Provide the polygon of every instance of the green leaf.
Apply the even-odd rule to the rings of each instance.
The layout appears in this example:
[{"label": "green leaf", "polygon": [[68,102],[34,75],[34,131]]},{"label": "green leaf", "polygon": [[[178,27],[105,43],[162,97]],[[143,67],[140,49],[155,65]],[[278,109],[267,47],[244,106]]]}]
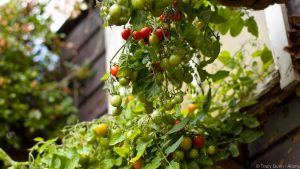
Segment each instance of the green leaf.
[{"label": "green leaf", "polygon": [[144,24],[147,19],[147,12],[143,10],[134,10],[131,16],[130,24],[135,26],[134,29],[137,30],[142,29],[140,28],[144,27]]},{"label": "green leaf", "polygon": [[111,169],[114,165],[114,159],[112,159],[108,158],[110,159],[105,159],[101,161],[99,167],[102,169]]},{"label": "green leaf", "polygon": [[173,126],[173,127],[169,132],[168,130],[168,134],[171,134],[179,131],[185,127],[189,120],[190,119],[186,118],[184,119],[178,124]]},{"label": "green leaf", "polygon": [[132,131],[131,130],[127,132],[133,132],[131,133],[129,139],[132,140],[139,134],[141,133],[141,130],[137,127]]},{"label": "green leaf", "polygon": [[115,145],[125,140],[125,138],[124,134],[123,134],[119,132],[114,132],[116,133],[113,133],[109,141],[109,145]]},{"label": "green leaf", "polygon": [[239,150],[237,144],[233,143],[232,142],[229,146],[229,148],[228,148],[233,158],[234,157],[238,157],[239,155]]},{"label": "green leaf", "polygon": [[213,23],[218,24],[226,22],[226,19],[222,16],[215,12],[216,13],[213,13],[212,17],[211,15],[211,19],[210,22]]},{"label": "green leaf", "polygon": [[121,166],[123,158],[121,157],[114,159],[114,163],[112,163],[116,166]]},{"label": "green leaf", "polygon": [[162,162],[163,158],[159,156],[156,157],[149,163],[142,168],[143,169],[157,169],[161,164],[161,160]]},{"label": "green leaf", "polygon": [[205,100],[203,104],[203,110],[206,114],[208,112],[210,108],[212,95],[211,90],[211,88],[209,88],[209,90],[205,98]]},{"label": "green leaf", "polygon": [[223,79],[229,76],[229,71],[219,70],[221,71],[216,72],[216,73],[211,75],[211,77],[213,80],[213,82],[215,82]]},{"label": "green leaf", "polygon": [[145,108],[144,109],[144,104],[140,103],[136,105],[132,110],[133,112],[138,114],[144,112]]},{"label": "green leaf", "polygon": [[258,37],[259,32],[258,31],[258,27],[256,22],[253,16],[252,16],[245,21],[245,25],[247,28],[248,32],[255,36],[256,37]]},{"label": "green leaf", "polygon": [[222,62],[224,64],[222,65],[227,65],[230,60],[231,60],[231,56],[229,52],[227,51],[223,51],[220,53],[220,57],[219,55],[218,60]]},{"label": "green leaf", "polygon": [[160,84],[159,86],[156,82],[153,83],[151,83],[148,88],[147,91],[147,96],[152,97],[154,97],[160,94],[161,90]]},{"label": "green leaf", "polygon": [[220,150],[216,152],[216,155],[215,153],[213,157],[214,161],[218,161],[223,160],[228,158],[230,154],[227,150]]},{"label": "green leaf", "polygon": [[238,104],[239,107],[242,108],[248,107],[253,105],[257,103],[257,101],[255,100],[251,100],[247,101],[243,101]]},{"label": "green leaf", "polygon": [[172,161],[171,161],[169,166],[166,167],[166,169],[180,169],[180,164],[178,162]]},{"label": "green leaf", "polygon": [[247,127],[251,128],[255,128],[259,126],[259,123],[255,117],[247,116],[243,118],[243,122]]},{"label": "green leaf", "polygon": [[264,134],[260,131],[250,130],[246,130],[242,132],[240,136],[241,137],[241,141],[244,143],[250,143],[254,141],[258,138]]},{"label": "green leaf", "polygon": [[199,66],[198,65],[197,70],[199,75],[201,79],[201,81],[204,81],[207,77],[208,76],[210,75],[207,71],[203,69]]},{"label": "green leaf", "polygon": [[197,13],[198,18],[203,22],[207,22],[206,23],[210,21],[212,15],[212,11],[211,11],[210,7],[202,7],[198,10],[200,11]]},{"label": "green leaf", "polygon": [[34,141],[39,142],[43,141],[44,139],[40,137],[36,137],[35,139],[34,137]]},{"label": "green leaf", "polygon": [[240,17],[233,25],[230,29],[230,32],[231,36],[235,37],[239,35],[241,32],[244,26],[244,22]]},{"label": "green leaf", "polygon": [[128,154],[130,150],[128,147],[123,147],[125,146],[121,147],[115,147],[113,148],[114,152],[116,152],[119,156],[124,157],[126,157]]},{"label": "green leaf", "polygon": [[175,143],[170,146],[165,150],[165,154],[168,155],[174,152],[180,145],[183,140],[183,136],[181,136]]},{"label": "green leaf", "polygon": [[100,80],[102,81],[106,81],[109,77],[109,73],[108,72],[106,73],[102,76]]},{"label": "green leaf", "polygon": [[53,157],[52,167],[55,168],[60,168],[61,166],[61,162],[60,158],[57,157]]},{"label": "green leaf", "polygon": [[268,63],[268,62],[273,60],[272,52],[265,46],[263,50],[262,51],[261,56],[261,60],[262,60],[264,64]]},{"label": "green leaf", "polygon": [[205,117],[202,123],[204,124],[202,125],[204,125],[208,128],[212,128],[217,127],[220,123],[219,119],[211,117],[212,116],[209,115],[205,116]]},{"label": "green leaf", "polygon": [[130,160],[130,162],[134,163],[135,162],[140,159],[140,158],[144,153],[148,145],[149,144],[145,142],[142,142],[138,143],[138,144],[136,148],[137,152],[137,155],[135,157]]},{"label": "green leaf", "polygon": [[80,156],[77,152],[75,148],[69,148],[71,149],[66,149],[66,151],[58,152],[54,153],[54,156],[58,157],[60,159],[61,163],[60,168],[69,169],[75,169],[79,163],[80,157]]}]

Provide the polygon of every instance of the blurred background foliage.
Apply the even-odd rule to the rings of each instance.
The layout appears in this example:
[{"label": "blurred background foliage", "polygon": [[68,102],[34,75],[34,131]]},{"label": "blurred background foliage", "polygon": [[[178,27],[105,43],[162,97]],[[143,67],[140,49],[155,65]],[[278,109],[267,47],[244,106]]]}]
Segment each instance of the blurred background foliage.
[{"label": "blurred background foliage", "polygon": [[62,57],[59,56],[59,51],[61,47],[62,43],[59,36],[50,31],[51,18],[45,14],[45,4],[41,4],[35,1],[11,0],[4,5],[0,6],[0,105],[0,146],[17,158],[26,158],[16,155],[28,153],[17,153],[24,151],[33,145],[33,138],[37,137],[50,138],[58,135],[63,126],[77,122],[76,114],[77,110],[71,97],[68,81],[64,80],[69,72],[63,71],[59,71],[64,64],[61,64]]}]

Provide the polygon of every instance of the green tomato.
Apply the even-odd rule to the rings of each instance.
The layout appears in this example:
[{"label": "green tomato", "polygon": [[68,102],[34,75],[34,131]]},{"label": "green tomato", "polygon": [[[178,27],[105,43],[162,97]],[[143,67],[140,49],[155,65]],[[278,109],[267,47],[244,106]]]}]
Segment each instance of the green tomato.
[{"label": "green tomato", "polygon": [[133,71],[131,78],[132,81],[136,81],[137,75],[138,77],[138,71]]},{"label": "green tomato", "polygon": [[178,104],[182,103],[183,101],[183,96],[180,94],[176,94],[175,98],[174,96],[174,101]]},{"label": "green tomato", "polygon": [[146,4],[145,0],[131,0],[131,3],[134,9],[140,9],[140,10],[144,8]]},{"label": "green tomato", "polygon": [[215,154],[216,150],[216,147],[212,145],[208,147],[207,153],[210,155],[211,155]]},{"label": "green tomato", "polygon": [[174,157],[173,158],[178,161],[180,161],[184,159],[184,152],[180,150],[176,150],[174,153]]},{"label": "green tomato", "polygon": [[116,4],[115,4],[111,6],[109,10],[109,15],[110,13],[111,17],[115,18],[119,18],[121,15],[122,11],[122,7],[120,5]]},{"label": "green tomato", "polygon": [[178,55],[171,55],[171,58],[170,56],[169,61],[170,65],[175,67],[179,65],[181,62],[181,57]]},{"label": "green tomato", "polygon": [[119,116],[121,114],[122,110],[122,108],[118,107],[116,108],[112,111],[112,115],[115,116]]},{"label": "green tomato", "polygon": [[149,37],[149,41],[150,45],[156,47],[158,45],[159,41],[159,39],[157,35],[153,34]]},{"label": "green tomato", "polygon": [[183,3],[189,4],[190,2],[190,0],[182,0]]},{"label": "green tomato", "polygon": [[194,148],[189,152],[189,157],[192,158],[197,158],[199,155],[198,150]]},{"label": "green tomato", "polygon": [[161,60],[160,64],[161,68],[166,69],[168,69],[170,66],[169,59],[165,58]]},{"label": "green tomato", "polygon": [[127,0],[117,0],[117,4],[120,5],[126,5],[127,4]]},{"label": "green tomato", "polygon": [[158,83],[161,84],[163,83],[164,79],[164,77],[162,73],[157,73],[155,78]]},{"label": "green tomato", "polygon": [[193,161],[192,161],[188,163],[188,167],[186,168],[191,169],[200,169],[200,168],[197,162]]},{"label": "green tomato", "polygon": [[184,137],[182,143],[180,144],[180,148],[184,151],[189,151],[191,149],[192,145],[192,139],[189,137]]},{"label": "green tomato", "polygon": [[119,82],[121,86],[124,86],[125,87],[126,85],[127,87],[130,82],[127,78],[120,78]]},{"label": "green tomato", "polygon": [[183,68],[176,68],[175,71],[174,75],[177,80],[181,82],[182,82],[184,78],[184,73],[185,75]]},{"label": "green tomato", "polygon": [[113,107],[117,107],[121,106],[122,102],[122,97],[118,95],[114,95],[111,100],[111,104]]},{"label": "green tomato", "polygon": [[165,110],[167,110],[168,111],[173,109],[175,105],[171,102],[167,102],[164,106]]},{"label": "green tomato", "polygon": [[193,81],[193,77],[191,73],[185,73],[183,80],[184,82],[188,84],[192,82]]}]

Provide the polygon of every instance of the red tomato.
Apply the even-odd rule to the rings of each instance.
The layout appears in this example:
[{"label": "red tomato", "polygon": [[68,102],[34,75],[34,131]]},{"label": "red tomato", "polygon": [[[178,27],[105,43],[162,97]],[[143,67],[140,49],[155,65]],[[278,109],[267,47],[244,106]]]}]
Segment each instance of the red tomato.
[{"label": "red tomato", "polygon": [[172,21],[173,21],[177,22],[181,20],[181,16],[179,12],[177,11],[173,13],[172,16]]},{"label": "red tomato", "polygon": [[170,36],[170,32],[168,28],[164,28],[163,31],[165,32],[163,32],[165,36],[165,37],[169,38]]},{"label": "red tomato", "polygon": [[152,32],[152,28],[148,27],[145,27],[140,30],[140,34],[143,39],[148,38]]},{"label": "red tomato", "polygon": [[125,40],[127,40],[130,36],[131,30],[128,28],[127,28],[123,30],[121,34],[122,38]]},{"label": "red tomato", "polygon": [[205,140],[203,136],[199,135],[195,136],[194,136],[193,140],[193,144],[196,145],[194,146],[200,149],[201,148],[204,146]]},{"label": "red tomato", "polygon": [[157,28],[155,34],[158,36],[159,40],[163,40],[164,38],[164,34],[162,30],[162,29],[159,28],[158,30]]},{"label": "red tomato", "polygon": [[139,160],[133,163],[133,168],[136,169],[141,169],[143,166],[143,159],[139,159]]},{"label": "red tomato", "polygon": [[115,77],[117,76],[119,69],[118,65],[115,65],[111,67],[110,70],[110,74]]},{"label": "red tomato", "polygon": [[177,7],[178,3],[176,0],[174,1],[173,1],[172,5],[175,9]]},{"label": "red tomato", "polygon": [[136,31],[135,31],[132,33],[133,39],[138,40],[142,37],[141,36],[140,32]]},{"label": "red tomato", "polygon": [[190,113],[194,112],[195,109],[197,109],[197,105],[196,104],[192,104],[192,103],[188,105],[188,112]]},{"label": "red tomato", "polygon": [[161,69],[160,65],[160,61],[156,61],[154,64],[154,69],[156,70],[160,70]]}]

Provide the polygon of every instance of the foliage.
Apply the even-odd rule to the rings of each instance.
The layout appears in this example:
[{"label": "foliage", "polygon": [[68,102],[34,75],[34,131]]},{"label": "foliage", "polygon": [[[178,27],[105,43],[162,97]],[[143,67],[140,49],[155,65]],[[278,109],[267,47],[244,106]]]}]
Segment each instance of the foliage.
[{"label": "foliage", "polygon": [[46,18],[44,15],[45,6],[34,2],[27,3],[19,0],[13,0],[0,7],[0,23],[1,27],[0,38],[0,126],[0,146],[6,148],[13,148],[18,149],[31,147],[33,144],[32,138],[39,136],[50,138],[58,135],[62,127],[66,124],[74,123],[76,119],[75,115],[76,109],[73,105],[73,99],[69,96],[67,88],[57,82],[49,68],[55,66],[51,59],[56,55],[48,50],[46,45],[54,50],[59,48],[59,38],[49,30],[51,20]]},{"label": "foliage", "polygon": [[[243,108],[256,103],[248,95],[255,87],[260,78],[264,78],[269,72],[257,73],[264,68],[258,69],[256,64],[260,60],[254,60],[248,64],[243,63],[244,51],[240,50],[234,56],[225,51],[221,53],[219,59],[230,72],[226,76],[219,76],[218,80],[211,86],[206,95],[201,94],[191,95],[190,99],[197,107],[191,112],[187,109],[180,110],[179,106],[172,110],[166,112],[163,107],[155,110],[151,114],[147,113],[147,106],[136,97],[130,95],[122,97],[121,111],[119,115],[106,115],[92,122],[85,122],[79,123],[73,126],[67,126],[63,131],[63,135],[62,144],[56,144],[56,139],[45,141],[41,138],[37,138],[38,143],[31,150],[29,161],[24,163],[11,162],[13,168],[28,168],[32,169],[47,168],[125,168],[131,168],[138,161],[142,161],[144,168],[148,168],[152,169],[159,168],[188,168],[192,165],[204,167],[210,167],[220,160],[228,158],[230,155],[236,158],[239,154],[238,144],[243,143],[249,143],[263,134],[255,128],[259,127],[259,122],[252,116],[241,110]],[[183,143],[184,138],[195,138],[195,136],[202,136],[205,142],[199,147],[194,141],[190,147]],[[197,152],[195,157],[191,155],[192,150]],[[98,128],[106,123],[107,128]],[[269,51],[266,47],[258,51]],[[179,153],[183,153],[183,157],[179,158]],[[212,80],[212,73],[208,73]],[[260,53],[256,51],[253,56],[256,57],[255,53]],[[227,58],[225,63],[224,61],[225,56]],[[190,89],[195,88],[191,85]]]},{"label": "foliage", "polygon": [[[231,156],[235,157],[239,156],[239,144],[250,143],[263,134],[258,130],[259,124],[256,118],[243,111],[245,107],[256,103],[250,92],[256,88],[256,84],[268,74],[268,68],[272,62],[271,52],[266,48],[255,52],[249,65],[243,62],[245,53],[243,48],[233,55],[226,51],[220,52],[219,32],[224,34],[228,32],[233,36],[237,36],[245,26],[253,36],[258,36],[257,25],[251,16],[245,10],[228,8],[221,6],[214,1],[204,0],[184,0],[180,1],[164,0],[103,0],[101,4],[101,14],[104,18],[106,25],[126,25],[121,35],[126,42],[119,51],[121,53],[117,59],[118,52],[111,62],[110,74],[105,75],[102,79],[107,81],[107,88],[112,95],[111,104],[114,108],[112,115],[106,115],[94,121],[79,123],[73,126],[67,126],[63,131],[62,144],[57,144],[55,139],[47,141],[37,137],[38,142],[31,150],[29,161],[24,163],[11,162],[11,168],[28,168],[32,169],[47,168],[95,168],[108,169],[115,168],[154,169],[158,168],[179,169],[210,168],[218,162]],[[214,69],[214,64],[222,64],[221,68]],[[189,100],[187,108],[180,106],[186,104],[185,99]]]}]

